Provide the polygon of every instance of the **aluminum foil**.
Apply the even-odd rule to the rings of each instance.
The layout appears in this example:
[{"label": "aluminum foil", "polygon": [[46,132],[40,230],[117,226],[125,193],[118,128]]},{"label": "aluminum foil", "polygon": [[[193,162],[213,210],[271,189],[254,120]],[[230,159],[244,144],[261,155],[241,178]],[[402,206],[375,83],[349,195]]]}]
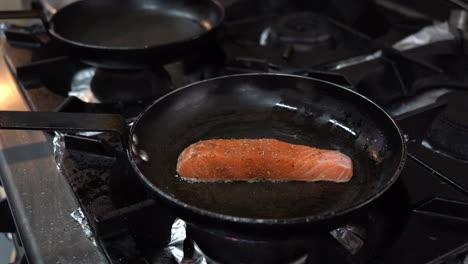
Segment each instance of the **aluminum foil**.
[{"label": "aluminum foil", "polygon": [[[64,175],[65,171],[62,160],[65,152],[66,146],[64,136],[64,134],[55,131],[55,137],[54,135],[53,142],[54,156],[57,168],[62,175]],[[81,208],[79,208],[70,213],[70,214],[73,219],[79,223],[84,232],[86,237],[93,243],[93,245],[97,246],[93,233],[87,220]]]},{"label": "aluminum foil", "polygon": [[55,131],[55,135],[53,139],[53,143],[54,155],[55,161],[57,168],[62,174],[63,175],[65,171],[63,165],[62,161],[65,151],[66,146],[64,136],[62,133],[56,132]]},{"label": "aluminum foil", "polygon": [[363,230],[361,230],[355,226],[351,225],[346,225],[344,226],[336,229],[330,232],[330,234],[352,254],[356,254],[362,247],[364,243],[363,237],[365,236]]},{"label": "aluminum foil", "polygon": [[186,237],[186,224],[183,220],[177,219],[176,219],[172,226],[171,233],[171,238],[170,242],[167,247],[174,257],[178,263],[182,263],[181,262],[184,256],[183,248],[183,244]]},{"label": "aluminum foil", "polygon": [[6,194],[3,187],[1,185],[0,187],[0,200],[4,199],[5,197],[6,199]]},{"label": "aluminum foil", "polygon": [[259,44],[261,46],[266,46],[267,44],[268,38],[271,33],[271,27],[266,27],[268,28],[264,29],[260,35]]},{"label": "aluminum foil", "polygon": [[382,53],[381,51],[377,51],[377,52],[371,54],[358,56],[343,60],[339,62],[327,67],[330,70],[337,70],[351,66],[361,63],[373,60],[378,58],[381,57]]},{"label": "aluminum foil", "polygon": [[97,246],[93,233],[85,216],[81,208],[79,208],[75,210],[70,214],[72,218],[80,224],[87,238],[92,242],[94,246]]},{"label": "aluminum foil", "polygon": [[[176,219],[172,225],[170,241],[165,250],[170,251],[177,263],[182,264],[207,264],[207,259],[197,245],[193,242],[193,247],[194,251],[193,256],[185,256],[184,251],[184,243],[187,243],[186,228],[186,222],[180,219]],[[365,231],[353,225],[346,225],[330,232],[330,234],[352,254],[356,254],[361,249],[364,244]],[[301,263],[305,263],[307,259],[307,254],[293,263],[290,264]]]},{"label": "aluminum foil", "polygon": [[79,99],[84,102],[91,103],[99,103],[99,100],[96,98],[91,90],[91,86],[92,78],[94,77],[96,69],[94,68],[86,68],[77,72],[73,77],[71,84],[71,88],[68,94],[69,96],[73,96]]},{"label": "aluminum foil", "polygon": [[176,219],[172,225],[171,234],[171,238],[169,243],[166,249],[170,251],[174,257],[177,263],[182,264],[208,264],[203,254],[196,244],[194,242],[194,251],[193,256],[185,256],[184,251],[184,244],[186,241],[187,236],[186,235],[186,222],[180,219]]},{"label": "aluminum foil", "polygon": [[452,90],[444,88],[437,89],[431,90],[422,93],[409,99],[401,100],[399,103],[395,104],[387,109],[387,112],[393,116],[397,116],[418,109],[436,102],[439,97],[443,95],[452,91]]},{"label": "aluminum foil", "polygon": [[430,26],[425,27],[419,31],[401,40],[393,45],[393,49],[394,48],[401,51],[407,50],[426,45],[432,43],[447,40],[451,40],[455,38],[455,37],[450,31],[448,22],[441,23],[437,23]]},{"label": "aluminum foil", "polygon": [[[441,23],[437,23],[423,28],[419,31],[413,34],[408,36],[392,45],[393,48],[400,51],[404,51],[426,45],[432,43],[441,41],[454,39],[455,37],[450,31],[449,27],[448,22],[443,22]],[[355,57],[343,60],[328,66],[327,68],[330,70],[337,70],[354,65],[365,62],[377,59],[377,58],[381,57],[382,53],[381,51],[376,51],[374,53]]]}]

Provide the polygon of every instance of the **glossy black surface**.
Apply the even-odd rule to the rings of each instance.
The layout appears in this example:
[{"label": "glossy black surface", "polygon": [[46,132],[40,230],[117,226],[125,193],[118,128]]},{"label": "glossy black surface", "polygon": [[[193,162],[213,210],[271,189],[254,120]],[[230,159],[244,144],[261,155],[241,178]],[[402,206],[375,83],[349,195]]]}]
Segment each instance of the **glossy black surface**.
[{"label": "glossy black surface", "polygon": [[[223,77],[197,83],[177,90],[156,101],[140,117],[132,128],[131,156],[143,180],[161,196],[177,208],[182,217],[190,221],[190,215],[205,216],[207,220],[214,219],[233,222],[256,224],[260,226],[267,224],[301,224],[339,216],[360,207],[374,199],[382,193],[397,179],[405,160],[406,150],[398,127],[386,113],[367,99],[347,89],[319,80],[289,75],[271,74],[249,74]],[[287,142],[329,149],[337,149],[350,156],[354,163],[354,176],[350,182],[342,184],[322,182],[264,182],[193,183],[185,181],[175,175],[175,171],[178,155],[189,145],[200,140],[214,138],[276,138]],[[147,154],[147,162],[138,156],[143,152]]]},{"label": "glossy black surface", "polygon": [[219,26],[224,17],[224,9],[218,2],[210,0],[184,1],[122,1],[117,5],[111,0],[104,1],[80,1],[67,6],[55,14],[50,21],[49,30],[52,36],[62,42],[67,44],[73,54],[81,59],[109,68],[127,68],[131,65],[136,66],[155,64],[163,64],[179,58],[183,54],[196,50],[201,39],[207,34]]},{"label": "glossy black surface", "polygon": [[143,0],[135,1],[121,1],[118,6],[112,1],[81,1],[67,6],[59,11],[51,20],[51,29],[58,37],[75,44],[103,49],[117,49],[121,50],[146,49],[194,39],[219,25],[223,18],[223,11],[221,5],[214,1],[199,0],[195,1],[147,1]]},{"label": "glossy black surface", "polygon": [[[289,75],[269,74],[250,74],[218,78],[191,85],[177,90],[159,99],[141,114],[132,130],[129,152],[136,167],[145,182],[159,194],[178,206],[184,218],[193,213],[215,219],[260,224],[265,223],[272,224],[305,223],[339,216],[367,204],[389,188],[397,178],[404,164],[406,151],[402,136],[397,126],[384,111],[367,99],[347,89],[319,80]],[[187,182],[176,176],[175,169],[179,153],[187,146],[200,140],[214,138],[274,138],[288,142],[327,149],[336,149],[348,155],[353,161],[354,171],[352,180],[344,184],[324,182],[265,182],[195,183]],[[0,128],[58,131],[116,131],[125,136],[126,131],[121,118],[115,115],[98,114],[56,113],[0,112]],[[190,212],[184,213],[187,204]]]},{"label": "glossy black surface", "polygon": [[[94,65],[98,65],[104,68],[114,69],[143,68],[156,64],[162,65],[180,58],[197,50],[210,33],[219,27],[224,18],[224,7],[215,0],[177,1],[143,0],[135,1],[131,0],[121,1],[116,6],[113,0],[104,0],[98,1],[86,0],[73,3],[57,11],[49,21],[44,22],[52,38],[67,52],[75,57]],[[37,11],[16,12],[6,11],[0,14],[1,18],[19,18],[35,16],[40,17],[45,20],[44,15]]]}]

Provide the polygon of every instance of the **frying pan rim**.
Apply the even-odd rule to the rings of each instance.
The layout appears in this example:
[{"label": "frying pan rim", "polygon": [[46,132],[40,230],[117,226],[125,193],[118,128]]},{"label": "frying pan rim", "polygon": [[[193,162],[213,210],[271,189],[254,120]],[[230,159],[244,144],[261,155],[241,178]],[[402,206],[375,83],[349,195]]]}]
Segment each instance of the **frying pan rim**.
[{"label": "frying pan rim", "polygon": [[[79,4],[84,1],[80,1],[74,2],[64,7],[53,14],[49,21],[49,27],[48,31],[53,37],[59,40],[74,46],[78,47],[87,48],[104,51],[114,50],[115,51],[142,51],[151,49],[156,48],[161,48],[185,43],[195,41],[200,38],[206,34],[215,30],[221,25],[224,20],[225,16],[225,10],[221,3],[217,0],[207,0],[212,2],[216,6],[219,13],[220,17],[216,22],[210,29],[198,34],[191,37],[186,38],[168,43],[160,45],[151,44],[146,46],[138,47],[109,46],[96,45],[80,42],[67,38],[60,34],[55,31],[55,21],[58,14],[66,12],[67,9],[74,8],[74,6]],[[86,1],[93,1],[91,0],[84,0]]]},{"label": "frying pan rim", "polygon": [[127,148],[127,155],[131,165],[140,179],[160,197],[182,209],[190,211],[191,213],[202,217],[206,217],[234,223],[247,224],[280,225],[303,224],[326,220],[349,213],[365,206],[386,192],[396,181],[399,177],[404,167],[407,156],[407,148],[403,133],[394,119],[384,110],[370,99],[346,87],[322,80],[314,78],[296,75],[279,73],[247,73],[241,74],[227,75],[195,82],[179,88],[159,98],[145,108],[136,119],[130,130],[128,146],[132,145],[132,138],[143,117],[157,104],[167,98],[185,89],[216,80],[235,78],[250,76],[280,76],[308,80],[336,86],[363,99],[375,107],[383,113],[391,123],[400,137],[401,147],[401,152],[400,161],[396,169],[393,174],[380,190],[353,206],[344,209],[301,217],[285,218],[257,218],[241,217],[218,213],[214,212],[188,204],[168,194],[153,184],[139,169],[130,150],[132,148]]}]

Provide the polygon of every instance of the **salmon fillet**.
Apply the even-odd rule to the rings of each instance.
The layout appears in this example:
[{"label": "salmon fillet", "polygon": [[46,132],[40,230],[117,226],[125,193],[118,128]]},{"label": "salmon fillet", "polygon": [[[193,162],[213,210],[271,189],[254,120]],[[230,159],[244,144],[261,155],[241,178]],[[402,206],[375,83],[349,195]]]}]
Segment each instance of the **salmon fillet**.
[{"label": "salmon fillet", "polygon": [[322,181],[345,182],[349,181],[353,174],[353,167],[351,159],[338,151],[324,150],[307,146],[291,144],[272,139],[214,139],[200,141],[189,146],[178,156],[177,171],[180,176],[186,179],[196,181],[232,181],[255,180],[280,180],[303,181]]}]

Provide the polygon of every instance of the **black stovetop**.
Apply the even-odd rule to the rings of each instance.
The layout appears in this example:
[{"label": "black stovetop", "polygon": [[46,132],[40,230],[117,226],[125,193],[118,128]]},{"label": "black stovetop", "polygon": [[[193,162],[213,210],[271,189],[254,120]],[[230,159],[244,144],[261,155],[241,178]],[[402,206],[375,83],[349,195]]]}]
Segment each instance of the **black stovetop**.
[{"label": "black stovetop", "polygon": [[[209,44],[197,54],[177,63],[130,73],[97,69],[68,56],[52,43],[40,25],[25,29],[12,27],[6,33],[5,57],[19,84],[24,95],[33,111],[98,112],[120,113],[130,122],[149,103],[162,94],[188,83],[222,75],[249,72],[280,72],[321,78],[353,89],[367,96],[391,112],[407,136],[409,153],[406,167],[397,183],[384,196],[374,203],[365,223],[349,223],[361,231],[356,233],[364,244],[354,255],[335,239],[331,239],[319,250],[311,247],[306,263],[394,263],[463,263],[468,247],[468,182],[465,173],[468,169],[468,136],[468,121],[456,114],[465,110],[459,98],[468,98],[461,90],[467,87],[465,57],[457,39],[438,42],[402,52],[391,48],[392,44],[432,23],[430,16],[410,17],[382,5],[391,1],[363,1],[347,3],[346,8],[338,3],[319,4],[308,1],[287,2],[267,1],[232,1],[227,4],[227,21],[216,43]],[[60,162],[63,174],[67,179],[91,227],[92,235],[110,263],[176,263],[170,252],[165,248],[169,240],[174,216],[150,197],[128,168],[122,165],[119,141],[110,134],[91,135],[67,135],[63,137],[66,147]],[[446,94],[435,101],[408,111],[399,111],[415,98],[442,87]],[[346,67],[336,67],[344,60],[374,53],[379,50],[382,56]],[[131,89],[139,92],[129,94],[126,88],[135,83],[140,85]]]}]

